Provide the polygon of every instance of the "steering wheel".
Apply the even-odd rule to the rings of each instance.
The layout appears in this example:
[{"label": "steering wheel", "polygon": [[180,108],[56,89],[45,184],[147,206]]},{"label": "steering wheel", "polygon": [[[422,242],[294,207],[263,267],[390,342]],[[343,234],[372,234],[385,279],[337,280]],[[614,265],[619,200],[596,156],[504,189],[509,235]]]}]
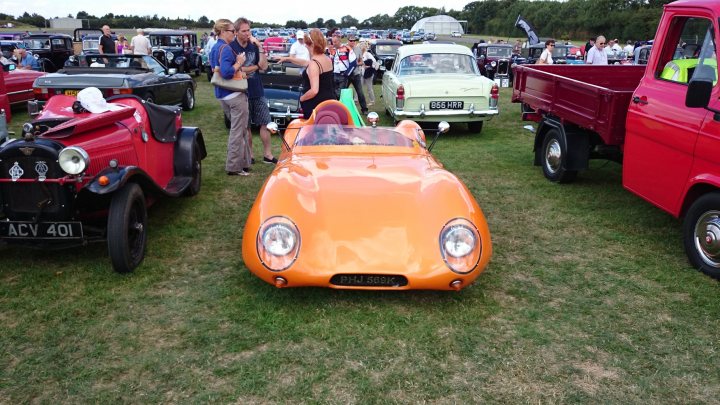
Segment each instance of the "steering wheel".
[{"label": "steering wheel", "polygon": [[313,143],[313,145],[335,145],[335,141],[332,138],[328,137],[320,137],[322,138],[317,138]]}]

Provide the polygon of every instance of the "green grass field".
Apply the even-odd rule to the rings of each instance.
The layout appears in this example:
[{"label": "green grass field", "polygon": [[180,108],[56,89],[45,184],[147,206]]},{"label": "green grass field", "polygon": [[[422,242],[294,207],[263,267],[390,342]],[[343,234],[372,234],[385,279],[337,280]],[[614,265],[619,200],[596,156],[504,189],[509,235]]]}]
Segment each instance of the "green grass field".
[{"label": "green grass field", "polygon": [[[43,251],[1,247],[0,256],[0,403],[378,403],[720,403],[720,284],[690,268],[682,251],[680,222],[623,189],[619,164],[596,161],[571,185],[550,184],[532,164],[532,134],[522,129],[518,105],[510,103],[510,89],[501,89],[501,115],[485,125],[482,134],[468,133],[465,126],[455,126],[435,144],[434,154],[466,183],[487,215],[495,249],[490,265],[474,284],[458,293],[337,291],[329,289],[277,289],[252,276],[243,265],[240,250],[244,221],[256,194],[273,167],[256,163],[250,177],[225,176],[223,163],[227,137],[219,105],[204,77],[198,78],[197,109],[183,114],[185,125],[201,127],[210,153],[203,166],[203,189],[197,198],[162,200],[149,211],[149,245],[144,263],[131,275],[114,274],[104,244],[66,251]],[[15,110],[12,126],[17,132],[28,115]],[[374,107],[388,125],[376,85],[377,102]],[[255,133],[255,158],[261,158],[260,140]],[[274,137],[274,150],[279,153],[280,141]]]}]

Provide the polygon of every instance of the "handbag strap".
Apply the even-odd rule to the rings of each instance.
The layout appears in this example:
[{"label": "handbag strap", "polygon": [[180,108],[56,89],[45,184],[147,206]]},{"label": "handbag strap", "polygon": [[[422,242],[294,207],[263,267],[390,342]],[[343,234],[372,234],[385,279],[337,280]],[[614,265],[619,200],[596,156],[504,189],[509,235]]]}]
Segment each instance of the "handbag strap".
[{"label": "handbag strap", "polygon": [[[221,56],[224,48],[230,45],[226,43],[226,44],[221,45],[221,48],[219,49],[218,56],[218,65],[217,63],[218,68],[219,68],[221,61]],[[233,53],[233,55],[237,56],[237,55],[233,49],[232,50],[232,47],[230,48]]]}]

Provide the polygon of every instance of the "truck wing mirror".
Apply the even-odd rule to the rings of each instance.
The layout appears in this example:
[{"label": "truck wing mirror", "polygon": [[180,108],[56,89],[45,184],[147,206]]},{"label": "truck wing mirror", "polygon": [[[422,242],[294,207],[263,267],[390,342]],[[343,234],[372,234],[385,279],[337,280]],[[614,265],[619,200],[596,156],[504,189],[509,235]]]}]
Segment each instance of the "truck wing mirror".
[{"label": "truck wing mirror", "polygon": [[685,103],[686,107],[695,108],[706,108],[709,103],[713,86],[713,83],[716,79],[716,74],[715,70],[712,66],[700,64],[695,68],[687,90]]}]

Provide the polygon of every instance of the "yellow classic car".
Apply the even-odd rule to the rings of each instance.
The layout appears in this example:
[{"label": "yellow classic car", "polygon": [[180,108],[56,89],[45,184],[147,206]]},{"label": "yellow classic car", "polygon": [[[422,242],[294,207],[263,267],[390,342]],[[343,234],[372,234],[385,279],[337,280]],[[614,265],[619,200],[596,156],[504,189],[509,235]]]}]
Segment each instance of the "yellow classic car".
[{"label": "yellow classic car", "polygon": [[[283,149],[277,165],[258,194],[245,225],[242,244],[243,261],[249,270],[263,280],[279,288],[309,286],[351,289],[407,290],[412,289],[459,290],[471,284],[485,268],[490,259],[492,250],[489,229],[482,211],[466,186],[431,155],[423,130],[414,121],[404,120],[393,128],[355,126],[348,109],[338,101],[328,100],[319,105],[308,120],[297,119],[290,123],[283,137]],[[377,112],[368,114],[368,120],[377,122]],[[448,123],[441,123],[442,131],[448,128]]]},{"label": "yellow classic car", "polygon": [[396,121],[407,119],[423,122],[437,122],[441,121],[467,123],[470,131],[480,133],[484,121],[488,120],[498,114],[498,86],[491,80],[481,75],[471,51],[465,46],[453,44],[424,44],[403,46],[399,48],[392,68],[383,75],[382,86],[382,94],[386,110]]}]

